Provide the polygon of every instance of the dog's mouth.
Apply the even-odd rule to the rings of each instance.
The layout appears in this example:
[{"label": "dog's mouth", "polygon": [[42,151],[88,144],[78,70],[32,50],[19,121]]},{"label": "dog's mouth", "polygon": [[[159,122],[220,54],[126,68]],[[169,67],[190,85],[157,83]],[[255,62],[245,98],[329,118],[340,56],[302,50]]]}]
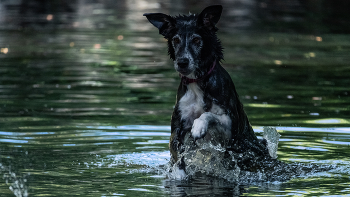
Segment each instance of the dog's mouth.
[{"label": "dog's mouth", "polygon": [[188,69],[183,69],[179,68],[175,70],[177,70],[177,72],[178,72],[183,76],[187,76],[191,74],[192,72],[192,71]]}]

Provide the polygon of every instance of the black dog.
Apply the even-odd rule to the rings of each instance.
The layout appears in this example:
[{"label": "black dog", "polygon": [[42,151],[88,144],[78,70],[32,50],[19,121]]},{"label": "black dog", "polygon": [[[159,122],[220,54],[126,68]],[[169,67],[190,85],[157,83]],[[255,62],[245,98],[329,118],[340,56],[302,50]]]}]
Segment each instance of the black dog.
[{"label": "black dog", "polygon": [[217,37],[216,33],[218,29],[216,25],[220,18],[222,11],[222,5],[214,5],[206,8],[198,15],[179,16],[175,17],[160,13],[148,13],[144,14],[150,22],[159,29],[159,33],[167,39],[168,43],[168,52],[174,63],[175,70],[180,73],[181,81],[177,94],[177,99],[171,122],[171,137],[169,145],[173,162],[178,161],[178,154],[181,153],[184,137],[190,131],[194,140],[205,137],[209,125],[215,124],[220,125],[218,131],[230,141],[230,148],[237,153],[250,150],[256,153],[256,155],[268,155],[266,147],[258,141],[244,111],[233,83],[227,71],[220,65],[223,55],[221,43]]}]

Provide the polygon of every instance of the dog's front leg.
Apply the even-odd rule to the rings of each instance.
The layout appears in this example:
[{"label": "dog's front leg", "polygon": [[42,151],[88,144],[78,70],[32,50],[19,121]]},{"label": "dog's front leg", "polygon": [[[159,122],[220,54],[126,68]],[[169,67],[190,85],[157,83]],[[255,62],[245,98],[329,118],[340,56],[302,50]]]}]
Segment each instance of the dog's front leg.
[{"label": "dog's front leg", "polygon": [[199,118],[195,119],[191,130],[192,136],[195,140],[199,139],[205,136],[207,132],[209,124],[217,124],[218,128],[220,128],[219,130],[223,132],[223,133],[229,140],[231,137],[231,124],[232,122],[229,116],[225,114],[220,115],[209,112],[204,112]]},{"label": "dog's front leg", "polygon": [[189,130],[185,130],[182,125],[183,125],[183,123],[181,119],[181,114],[179,110],[178,109],[178,105],[176,105],[172,115],[171,124],[171,135],[169,145],[170,150],[173,161],[175,162],[179,159],[177,157],[179,152],[180,154],[182,151],[181,146],[182,148],[184,136]]}]

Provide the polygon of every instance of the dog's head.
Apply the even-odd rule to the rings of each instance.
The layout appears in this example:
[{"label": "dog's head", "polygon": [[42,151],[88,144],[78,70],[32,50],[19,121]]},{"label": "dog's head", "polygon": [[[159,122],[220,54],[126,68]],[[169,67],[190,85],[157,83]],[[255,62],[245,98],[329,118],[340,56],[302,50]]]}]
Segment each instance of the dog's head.
[{"label": "dog's head", "polygon": [[204,75],[210,68],[214,61],[219,61],[223,59],[222,48],[220,42],[217,38],[216,33],[218,29],[215,25],[219,21],[222,11],[222,5],[214,5],[206,8],[198,15],[191,15],[174,17],[160,13],[148,13],[144,14],[153,25],[159,29],[159,33],[163,35],[168,41],[168,52],[171,58],[174,62],[175,69],[182,75],[194,79]]}]

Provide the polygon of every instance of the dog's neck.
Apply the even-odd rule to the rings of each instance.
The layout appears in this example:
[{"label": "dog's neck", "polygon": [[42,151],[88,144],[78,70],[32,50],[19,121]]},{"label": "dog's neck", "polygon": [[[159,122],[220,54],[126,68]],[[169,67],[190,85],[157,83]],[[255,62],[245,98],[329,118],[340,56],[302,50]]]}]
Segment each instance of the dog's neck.
[{"label": "dog's neck", "polygon": [[216,65],[216,60],[214,60],[213,64],[210,70],[204,75],[198,78],[194,79],[189,78],[180,74],[181,80],[183,84],[188,85],[188,84],[200,81],[204,79],[211,74],[214,69]]}]

